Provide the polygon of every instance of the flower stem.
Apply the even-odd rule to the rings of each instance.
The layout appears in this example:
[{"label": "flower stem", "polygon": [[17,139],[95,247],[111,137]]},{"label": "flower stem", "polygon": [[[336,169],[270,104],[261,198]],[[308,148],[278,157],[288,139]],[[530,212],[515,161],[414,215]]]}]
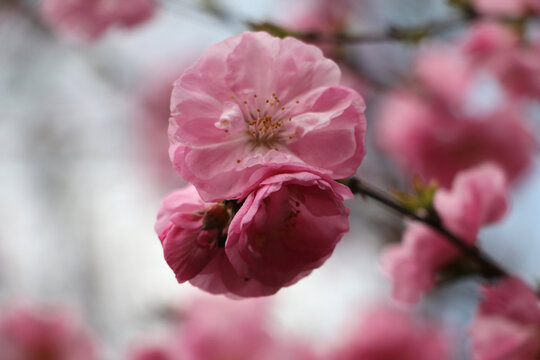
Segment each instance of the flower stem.
[{"label": "flower stem", "polygon": [[492,260],[477,247],[470,244],[444,227],[442,223],[435,218],[421,215],[414,212],[406,208],[394,200],[388,195],[372,186],[367,184],[359,179],[355,178],[350,178],[344,182],[351,190],[355,194],[373,199],[386,206],[396,211],[406,217],[424,224],[442,235],[449,242],[462,252],[465,256],[478,265],[481,275],[489,279],[499,278],[510,275],[504,269]]}]

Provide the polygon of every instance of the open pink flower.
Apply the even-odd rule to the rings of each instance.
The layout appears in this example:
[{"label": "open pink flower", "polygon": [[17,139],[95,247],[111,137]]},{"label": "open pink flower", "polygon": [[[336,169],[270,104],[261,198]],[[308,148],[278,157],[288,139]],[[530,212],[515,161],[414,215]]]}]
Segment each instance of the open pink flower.
[{"label": "open pink flower", "polygon": [[172,96],[169,136],[171,144],[170,155],[174,165],[181,175],[196,186],[203,199],[211,201],[244,197],[250,189],[276,169],[285,165],[308,166],[333,178],[343,178],[354,174],[364,155],[363,137],[365,132],[364,103],[359,94],[339,85],[340,73],[336,64],[323,56],[319,49],[292,38],[280,39],[267,34],[247,32],[227,39],[209,48],[198,62],[188,69],[175,84]]},{"label": "open pink flower", "polygon": [[348,217],[349,211],[343,204],[343,200],[352,196],[350,190],[343,185],[309,172],[273,175],[260,183],[259,188],[248,196],[230,224],[226,246],[226,252],[238,273],[247,278],[255,279],[268,286],[287,286],[307,275],[314,269],[322,265],[331,254],[339,240],[349,229]]},{"label": "open pink flower", "polygon": [[[451,190],[438,189],[434,199],[434,206],[445,227],[469,243],[474,244],[481,226],[498,222],[506,212],[508,204],[508,185],[503,172],[496,166],[492,164],[486,164],[460,173],[456,178]],[[383,269],[393,280],[393,297],[401,301],[416,303],[423,294],[434,286],[438,271],[459,257],[459,251],[441,235],[421,224],[412,222],[404,233],[402,243],[388,247],[382,256],[381,265]]]},{"label": "open pink flower", "polygon": [[470,329],[473,360],[534,360],[540,357],[540,308],[537,296],[521,280],[514,278],[508,278],[495,285],[483,287],[483,298],[479,306],[478,311]]},{"label": "open pink flower", "polygon": [[98,358],[93,344],[87,332],[70,313],[61,309],[40,309],[27,306],[17,306],[9,309],[4,309],[0,321],[0,359],[5,360],[94,360]]},{"label": "open pink flower", "polygon": [[404,312],[389,308],[381,307],[370,312],[360,321],[356,321],[343,337],[344,339],[340,348],[328,357],[331,360],[385,360],[389,359],[410,360],[443,360],[451,358],[448,340],[441,330],[430,324],[419,320]]},{"label": "open pink flower", "polygon": [[155,5],[154,0],[44,0],[42,6],[43,17],[49,22],[54,29],[65,35],[84,40],[91,41],[96,40],[100,37],[111,27],[131,27],[139,24],[151,18],[155,10]]},{"label": "open pink flower", "polygon": [[[201,200],[195,188],[191,185],[183,189],[173,192],[164,199],[155,227],[163,246],[165,259],[175,274],[179,283],[188,281],[193,285],[214,294],[232,294],[240,296],[257,296],[274,294],[280,287],[263,285],[255,279],[248,281],[234,270],[225,253],[223,241],[228,221],[228,215],[221,204],[206,203]],[[210,225],[208,230],[203,229],[204,221],[214,221],[217,225]]]}]

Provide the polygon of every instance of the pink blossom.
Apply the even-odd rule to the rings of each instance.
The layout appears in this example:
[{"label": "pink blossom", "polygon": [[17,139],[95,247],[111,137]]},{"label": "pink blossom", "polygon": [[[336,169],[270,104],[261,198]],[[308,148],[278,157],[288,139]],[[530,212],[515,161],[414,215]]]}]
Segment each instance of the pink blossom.
[{"label": "pink blossom", "polygon": [[419,174],[428,180],[435,179],[444,187],[450,186],[455,175],[460,171],[488,161],[495,162],[502,167],[511,181],[516,182],[530,167],[536,143],[528,128],[521,107],[519,96],[540,97],[540,66],[534,55],[534,49],[520,48],[517,36],[504,26],[487,21],[474,26],[468,35],[456,44],[431,49],[422,53],[415,65],[414,71],[418,87],[398,90],[389,94],[379,115],[377,131],[377,143],[404,169],[412,174]]},{"label": "pink blossom", "polygon": [[178,356],[177,352],[165,345],[157,344],[152,345],[141,346],[134,350],[132,352],[129,357],[130,360],[181,360]]},{"label": "pink blossom", "polygon": [[267,34],[247,32],[227,39],[209,48],[198,62],[188,69],[175,84],[172,97],[169,135],[171,144],[170,155],[174,165],[181,175],[196,186],[203,199],[210,201],[244,197],[257,183],[282,166],[308,166],[333,178],[342,178],[354,174],[364,155],[365,118],[363,114],[365,106],[361,97],[350,89],[339,86],[340,72],[336,64],[323,56],[319,49],[292,38],[278,39]]},{"label": "pink blossom", "polygon": [[68,36],[88,41],[96,40],[104,34],[110,27],[121,27],[125,28],[134,26],[146,21],[153,16],[155,9],[155,5],[154,0],[44,0],[42,6],[42,12],[46,21],[57,31]]},{"label": "pink blossom", "polygon": [[449,187],[457,173],[487,161],[495,162],[502,168],[511,181],[517,180],[530,167],[534,150],[534,139],[524,125],[520,113],[516,107],[509,107],[487,114],[456,116],[456,110],[448,111],[439,103],[435,102],[430,103],[412,94],[401,91],[388,96],[378,120],[377,137],[378,144],[404,169],[413,174],[419,174],[428,179],[436,179],[442,186]]},{"label": "pink blossom", "polygon": [[473,61],[487,62],[495,56],[499,56],[504,53],[515,51],[517,46],[519,46],[519,38],[516,32],[512,31],[510,27],[503,25],[498,22],[486,21],[482,21],[471,26],[461,45],[461,53],[472,57]]},{"label": "pink blossom", "polygon": [[314,354],[301,342],[272,333],[268,324],[269,314],[269,304],[263,301],[250,299],[241,302],[220,298],[198,298],[186,310],[177,335],[179,351],[182,360],[204,360],[225,359],[268,360],[311,360],[315,359]]},{"label": "pink blossom", "polygon": [[279,174],[263,180],[256,191],[250,193],[230,224],[226,246],[226,252],[238,273],[247,278],[255,279],[268,286],[282,287],[294,283],[321,265],[330,256],[339,240],[349,229],[348,217],[349,211],[343,204],[343,200],[353,195],[347,187],[309,172],[287,174]]},{"label": "pink blossom", "polygon": [[404,312],[389,308],[377,308],[355,323],[344,336],[342,347],[328,357],[331,360],[384,360],[389,359],[410,360],[441,360],[450,359],[450,348],[447,337],[437,328],[431,324],[417,320]]},{"label": "pink blossom", "polygon": [[[475,244],[480,227],[499,221],[505,215],[508,205],[508,187],[506,179],[501,169],[493,164],[487,164],[462,172],[456,177],[451,190],[439,189],[435,195],[434,206],[446,228],[470,244]],[[383,271],[393,279],[393,295],[397,300],[413,303],[419,301],[422,295],[434,286],[438,271],[459,257],[459,251],[439,234],[422,224],[413,222],[407,228],[404,234],[402,243],[389,246],[385,251],[382,257],[381,264]]]},{"label": "pink blossom", "polygon": [[[226,255],[222,243],[226,224],[229,219],[218,219],[225,215],[220,212],[223,205],[203,202],[194,187],[190,185],[184,189],[173,192],[164,199],[162,207],[159,212],[155,228],[163,245],[165,260],[174,272],[179,283],[188,281],[193,285],[214,294],[232,294],[240,296],[254,296],[269,295],[275,293],[280,287],[263,285],[255,279],[248,281],[236,273]],[[217,226],[207,230],[203,230],[203,222],[207,214],[216,208],[219,212],[217,221],[223,221],[223,227]]]},{"label": "pink blossom", "polygon": [[519,17],[525,15],[528,10],[536,0],[473,0],[473,4],[476,10],[486,15],[495,16],[500,16]]},{"label": "pink blossom", "polygon": [[521,280],[514,278],[503,279],[499,284],[483,287],[483,297],[474,320],[470,329],[473,360],[536,360],[540,355],[540,307],[536,295]]},{"label": "pink blossom", "polygon": [[87,332],[70,312],[60,309],[40,309],[27,306],[18,306],[4,310],[0,320],[0,359],[5,360],[42,360],[46,359],[63,360],[93,360],[98,358],[93,344]]},{"label": "pink blossom", "polygon": [[[470,85],[473,74],[473,70],[467,58],[450,47],[442,47],[438,48],[434,48],[424,52],[418,59],[415,65],[415,74],[420,82],[429,89],[432,95],[436,95],[438,100],[442,100],[454,105],[460,104],[464,99],[467,94],[467,89]],[[441,78],[445,74],[451,74],[442,81]]]},{"label": "pink blossom", "polygon": [[516,96],[540,99],[540,63],[538,59],[540,54],[539,47],[521,44],[517,35],[511,28],[497,23],[485,22],[472,27],[462,46],[462,53],[468,57],[472,67],[479,67],[491,71],[499,80],[507,92]]},{"label": "pink blossom", "polygon": [[141,152],[138,157],[145,161],[145,165],[149,167],[158,182],[164,185],[168,189],[173,188],[172,184],[179,185],[178,174],[172,169],[168,153],[168,148],[169,144],[167,132],[170,112],[170,96],[174,82],[185,70],[188,66],[187,62],[179,65],[171,66],[170,61],[156,66],[151,73],[146,74],[145,78],[140,83],[136,91],[135,98],[138,104],[134,108],[134,112],[133,116],[138,119],[137,134],[141,143],[145,144],[141,148]]}]

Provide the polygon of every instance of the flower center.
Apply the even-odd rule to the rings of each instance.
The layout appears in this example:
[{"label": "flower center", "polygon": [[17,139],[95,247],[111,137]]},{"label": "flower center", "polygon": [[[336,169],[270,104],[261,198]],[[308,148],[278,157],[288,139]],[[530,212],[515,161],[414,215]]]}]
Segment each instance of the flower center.
[{"label": "flower center", "polygon": [[[293,119],[292,114],[293,105],[282,105],[280,100],[276,94],[272,93],[271,97],[264,99],[255,94],[247,100],[243,100],[241,106],[244,117],[245,125],[245,131],[248,136],[248,141],[254,148],[263,147],[270,149],[279,150],[278,146],[286,143],[287,139],[291,140],[293,138],[290,123]],[[236,99],[234,95],[230,98]],[[295,104],[299,103],[298,99]]]}]

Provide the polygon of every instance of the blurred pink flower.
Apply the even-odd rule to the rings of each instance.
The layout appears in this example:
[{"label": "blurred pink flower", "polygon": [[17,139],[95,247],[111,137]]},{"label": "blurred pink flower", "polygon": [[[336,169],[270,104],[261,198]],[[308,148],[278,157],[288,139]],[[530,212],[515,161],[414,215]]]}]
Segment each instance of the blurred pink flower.
[{"label": "blurred pink flower", "polygon": [[[456,177],[451,190],[440,189],[436,192],[434,200],[434,207],[446,228],[470,244],[475,244],[480,227],[499,221],[507,212],[509,191],[504,173],[495,164],[486,164],[463,172]],[[419,223],[413,222],[408,227],[403,236],[402,243],[389,246],[382,255],[381,264],[383,271],[393,279],[393,296],[398,300],[411,303],[419,301],[423,294],[434,286],[438,271],[458,258],[460,252],[441,235]]]},{"label": "blurred pink flower", "polygon": [[182,320],[176,338],[179,342],[181,360],[218,360],[225,359],[260,360],[312,360],[316,357],[304,344],[288,337],[279,336],[269,331],[269,308],[266,302],[258,300],[231,301],[227,299],[214,297],[210,299],[204,298],[197,299],[185,310],[185,316]]},{"label": "blurred pink flower", "polygon": [[182,182],[179,178],[177,172],[173,170],[168,153],[169,142],[167,133],[170,111],[170,99],[174,81],[183,73],[188,66],[188,62],[179,65],[171,66],[171,61],[155,66],[151,73],[146,74],[136,90],[134,96],[137,103],[134,109],[134,117],[138,120],[137,133],[140,142],[144,143],[138,158],[145,161],[145,166],[149,167],[156,180],[167,189],[178,187]]},{"label": "blurred pink flower", "polygon": [[463,116],[458,118],[435,103],[428,103],[413,95],[403,92],[398,92],[388,96],[379,119],[377,139],[380,146],[404,169],[411,173],[421,174],[425,179],[436,179],[442,186],[449,187],[457,173],[487,161],[496,162],[503,169],[510,180],[517,180],[530,166],[534,150],[534,139],[524,126],[519,113],[513,106],[486,116]]},{"label": "blurred pink flower", "polygon": [[289,285],[308,275],[312,270],[322,265],[331,254],[339,240],[349,229],[348,217],[349,211],[343,204],[344,199],[352,197],[350,190],[345,186],[312,173],[300,172],[272,176],[262,181],[257,190],[249,194],[231,222],[226,245],[226,252],[238,273],[247,278],[257,280],[266,285],[280,287]]},{"label": "blurred pink flower", "polygon": [[495,285],[483,287],[483,298],[479,306],[478,311],[470,329],[472,353],[474,360],[534,360],[540,358],[540,308],[537,296],[521,280],[514,278],[508,278]]},{"label": "blurred pink flower", "polygon": [[521,44],[518,35],[509,27],[498,23],[484,22],[473,26],[462,44],[462,54],[468,57],[471,67],[484,68],[492,72],[498,79],[506,91],[514,96],[540,99],[540,60],[540,46]]},{"label": "blurred pink flower", "polygon": [[500,16],[519,17],[525,15],[529,9],[532,9],[534,2],[537,2],[537,0],[473,0],[473,4],[476,10],[486,15],[493,16]]},{"label": "blurred pink flower", "polygon": [[[217,226],[207,230],[203,230],[203,222],[206,214],[213,209],[219,209],[222,205],[202,202],[194,186],[190,185],[183,189],[174,192],[164,198],[162,207],[159,211],[155,227],[163,246],[165,259],[175,274],[179,283],[188,281],[193,285],[214,294],[232,294],[240,296],[258,296],[274,294],[280,287],[263,285],[255,279],[247,280],[237,274],[226,255],[222,243],[228,219],[215,219],[219,222],[224,222],[223,227]],[[217,214],[218,218],[225,214]]]},{"label": "blurred pink flower", "polygon": [[379,115],[376,137],[377,144],[408,172],[421,175],[427,180],[435,179],[444,187],[450,186],[455,175],[462,170],[490,161],[495,162],[502,167],[512,182],[519,179],[530,167],[536,143],[523,115],[519,96],[540,96],[540,62],[534,60],[533,49],[519,48],[517,37],[504,26],[491,23],[481,23],[473,28],[468,36],[459,44],[431,49],[423,52],[417,61],[414,71],[418,83],[416,87],[394,91],[388,95]]},{"label": "blurred pink flower", "polygon": [[385,360],[389,359],[410,360],[441,360],[450,359],[450,345],[447,338],[439,329],[432,325],[421,321],[404,312],[389,308],[378,308],[368,314],[354,325],[343,335],[344,339],[340,348],[329,356],[329,360]]},{"label": "blurred pink flower", "polygon": [[110,27],[132,27],[148,20],[153,16],[155,9],[155,4],[154,0],[44,0],[42,4],[42,12],[45,19],[54,29],[61,33],[71,37],[88,41],[96,40],[104,34]]},{"label": "blurred pink flower", "polygon": [[94,346],[88,333],[71,313],[62,309],[40,309],[28,306],[16,306],[12,308],[4,309],[0,317],[0,359],[5,360],[93,360],[98,359]]},{"label": "blurred pink flower", "polygon": [[179,357],[179,351],[175,345],[174,342],[169,339],[167,342],[156,344],[139,345],[132,351],[128,357],[129,360],[184,360]]},{"label": "blurred pink flower", "polygon": [[172,97],[169,135],[171,144],[170,155],[174,165],[181,175],[196,186],[203,199],[210,201],[242,197],[271,171],[282,166],[308,166],[333,178],[343,178],[354,174],[364,155],[364,136],[366,125],[364,114],[365,105],[360,95],[350,89],[339,86],[340,72],[336,64],[323,56],[319,49],[292,38],[280,39],[267,34],[247,32],[227,39],[209,48],[198,62],[188,69],[175,84]]}]

